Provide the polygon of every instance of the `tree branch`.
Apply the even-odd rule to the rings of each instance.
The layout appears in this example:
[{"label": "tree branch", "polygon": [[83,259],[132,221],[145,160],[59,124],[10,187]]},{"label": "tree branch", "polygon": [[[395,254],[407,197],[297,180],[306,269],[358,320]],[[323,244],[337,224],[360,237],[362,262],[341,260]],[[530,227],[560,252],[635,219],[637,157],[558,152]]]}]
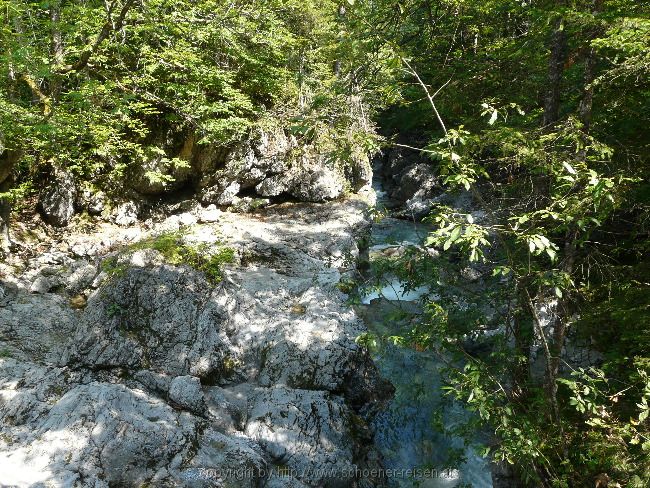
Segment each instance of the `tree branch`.
[{"label": "tree branch", "polygon": [[124,25],[125,20],[128,13],[135,3],[135,0],[126,0],[119,13],[115,22],[112,21],[112,14],[117,4],[117,0],[113,0],[107,11],[107,18],[105,23],[92,44],[86,47],[82,52],[79,58],[75,63],[61,67],[56,71],[59,74],[65,74],[74,71],[78,71],[86,67],[91,58],[103,42],[112,32],[120,30]]},{"label": "tree branch", "polygon": [[46,117],[50,117],[52,110],[52,103],[51,98],[44,94],[41,90],[37,82],[29,75],[22,72],[19,76],[28,86],[34,95],[38,98],[40,102],[43,106],[43,115]]},{"label": "tree branch", "polygon": [[[410,64],[405,58],[401,57],[402,61],[407,67],[409,73],[415,77],[418,83],[422,88],[426,95],[437,119],[446,137],[448,132],[446,127],[436,106],[432,96],[429,91],[427,86],[420,77],[418,73],[414,70]],[[441,89],[449,83],[448,81]],[[435,94],[439,93],[439,89]]]}]

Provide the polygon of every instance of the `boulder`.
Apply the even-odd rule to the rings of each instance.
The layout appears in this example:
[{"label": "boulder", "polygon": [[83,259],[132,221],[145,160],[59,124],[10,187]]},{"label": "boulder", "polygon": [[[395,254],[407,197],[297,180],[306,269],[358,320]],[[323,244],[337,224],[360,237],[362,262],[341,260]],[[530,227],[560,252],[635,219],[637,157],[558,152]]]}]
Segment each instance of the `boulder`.
[{"label": "boulder", "polygon": [[350,167],[346,175],[346,179],[351,183],[352,190],[356,192],[360,191],[362,188],[370,186],[372,184],[373,172],[368,154],[363,154],[355,155],[350,163]]},{"label": "boulder", "polygon": [[138,207],[136,203],[131,201],[119,203],[114,212],[114,219],[116,224],[127,227],[135,224],[138,220]]},{"label": "boulder", "polygon": [[72,175],[69,171],[59,168],[55,168],[53,174],[53,179],[42,194],[39,201],[39,207],[44,218],[49,223],[56,226],[66,226],[75,214],[75,204],[77,192],[74,179]]},{"label": "boulder", "polygon": [[130,188],[143,195],[156,195],[177,190],[187,183],[193,173],[192,160],[196,150],[196,136],[191,133],[178,132],[170,126],[159,125],[151,143],[144,151],[144,160],[137,161],[130,169],[127,181]]},{"label": "boulder", "polygon": [[291,181],[284,175],[273,175],[265,179],[255,187],[255,190],[259,195],[267,197],[273,197],[281,195],[283,193],[287,192],[291,185]]},{"label": "boulder", "polygon": [[323,202],[335,199],[341,195],[345,185],[345,181],[340,173],[324,165],[318,166],[311,163],[297,170],[295,177],[293,179],[293,184],[289,190],[291,195],[303,201],[310,202]]},{"label": "boulder", "polygon": [[214,201],[217,205],[227,205],[231,204],[239,192],[241,187],[240,183],[233,181],[223,188],[219,194]]},{"label": "boulder", "polygon": [[[174,376],[189,375],[206,378],[219,375],[225,359],[233,354],[231,345],[220,324],[224,321],[223,311],[210,298],[213,292],[211,287],[202,274],[186,267],[174,267],[166,265],[154,265],[150,267],[133,267],[108,282],[90,297],[74,341],[68,352],[67,357],[86,366],[96,368],[122,367],[133,370],[148,369]],[[150,261],[146,260],[140,264],[147,266]],[[133,264],[138,264],[134,257]]]},{"label": "boulder", "polygon": [[169,399],[177,405],[188,410],[198,414],[203,414],[206,409],[206,405],[201,386],[200,378],[187,375],[177,377],[172,380],[169,389]]},{"label": "boulder", "polygon": [[91,215],[96,216],[101,215],[107,206],[108,202],[108,197],[103,191],[95,189],[91,185],[85,184],[78,192],[76,206],[80,210],[86,210]]},{"label": "boulder", "polygon": [[349,487],[355,470],[353,444],[352,413],[340,398],[321,391],[294,390],[280,385],[272,388],[256,390],[249,401],[252,406],[245,432],[251,438],[258,442],[262,448],[271,458],[275,464],[287,466],[289,470],[299,480],[310,486],[341,487]]},{"label": "boulder", "polygon": [[216,205],[212,204],[205,208],[199,210],[198,221],[200,223],[213,223],[218,221],[221,215],[221,210],[217,209]]},{"label": "boulder", "polygon": [[77,294],[90,287],[97,273],[97,268],[93,265],[86,261],[81,260],[79,261],[75,261],[69,274],[65,278],[65,287],[67,292],[71,294]]},{"label": "boulder", "polygon": [[[94,486],[141,486],[170,464],[171,460],[186,453],[197,435],[198,421],[174,410],[163,401],[136,389],[131,389],[123,385],[97,382],[72,386],[67,383],[64,373],[59,370],[41,369],[42,374],[35,377],[36,368],[21,371],[14,363],[0,369],[1,396],[12,395],[14,404],[11,411],[2,408],[0,418],[5,426],[4,438],[12,438],[12,449],[3,449],[6,441],[0,442],[0,470],[3,474],[2,482],[10,486],[43,486],[50,483],[59,486],[86,486],[82,480],[95,480]],[[7,377],[14,379],[20,378],[23,384],[20,391],[12,390]],[[30,429],[19,428],[21,414],[30,420]],[[16,469],[27,465],[30,469]]]},{"label": "boulder", "polygon": [[51,280],[46,276],[38,276],[32,283],[29,290],[33,293],[47,293],[53,286]]},{"label": "boulder", "polygon": [[400,175],[395,187],[391,193],[391,197],[401,202],[405,202],[418,194],[417,199],[422,200],[435,196],[434,191],[439,189],[438,180],[432,168],[429,164],[421,163],[406,168]]}]

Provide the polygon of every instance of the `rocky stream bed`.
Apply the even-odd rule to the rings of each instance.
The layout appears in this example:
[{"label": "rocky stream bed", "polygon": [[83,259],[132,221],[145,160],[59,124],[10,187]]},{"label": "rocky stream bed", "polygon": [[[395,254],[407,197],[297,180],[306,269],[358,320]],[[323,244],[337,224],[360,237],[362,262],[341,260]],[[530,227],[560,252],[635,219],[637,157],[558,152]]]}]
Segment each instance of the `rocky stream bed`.
[{"label": "rocky stream bed", "polygon": [[[383,176],[357,193],[323,203],[289,202],[225,211],[192,197],[159,207],[147,215],[121,204],[110,217],[74,217],[72,226],[51,228],[31,213],[15,224],[19,251],[0,263],[0,487],[287,487],[460,486],[463,482],[482,487],[492,486],[488,465],[471,452],[459,471],[444,471],[445,452],[462,444],[432,431],[431,418],[439,410],[440,362],[432,355],[398,347],[371,354],[356,340],[368,330],[380,334],[392,332],[388,309],[397,306],[417,309],[415,302],[426,290],[401,294],[400,283],[366,296],[356,308],[350,304],[350,284],[359,279],[359,263],[418,242],[425,230],[405,220],[372,221],[377,198],[401,217],[426,211],[442,194],[419,162],[399,153],[386,158]],[[318,180],[310,184],[320,200],[324,185]],[[414,388],[429,389],[429,395],[413,395]],[[429,469],[422,477],[409,472],[413,469]],[[72,202],[71,198],[58,198],[59,206]]]},{"label": "rocky stream bed", "polygon": [[[86,232],[64,232],[28,259],[3,263],[0,315],[0,486],[272,486],[374,486],[384,483],[371,472],[381,465],[368,422],[392,392],[391,384],[381,378],[366,351],[354,341],[365,329],[337,286],[342,276],[354,272],[359,251],[357,241],[368,232],[367,200],[357,197],[331,203],[281,205],[257,214],[236,214],[198,206],[159,221],[122,227],[102,222]],[[213,247],[233,249],[233,262],[223,267],[221,281],[216,284],[188,265],[169,265],[160,251],[132,244],[168,232],[180,233],[183,239],[209,253]]]}]

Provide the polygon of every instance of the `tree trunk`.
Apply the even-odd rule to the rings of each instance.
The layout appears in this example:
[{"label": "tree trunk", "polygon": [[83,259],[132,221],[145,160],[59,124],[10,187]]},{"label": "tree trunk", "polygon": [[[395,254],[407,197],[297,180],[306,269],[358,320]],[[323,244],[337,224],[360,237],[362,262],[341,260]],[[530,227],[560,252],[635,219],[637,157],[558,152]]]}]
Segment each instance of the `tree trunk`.
[{"label": "tree trunk", "polygon": [[[583,133],[588,134],[590,130],[592,117],[593,99],[594,92],[593,83],[596,77],[596,54],[593,47],[589,44],[584,70],[584,85],[583,94],[579,110],[580,119],[583,124]],[[595,15],[602,11],[603,4],[603,0],[595,0],[593,12]],[[596,26],[589,39],[589,43],[599,35],[600,29]]]},{"label": "tree trunk", "polygon": [[51,4],[49,9],[50,17],[51,39],[51,53],[55,66],[60,66],[63,62],[63,42],[60,27],[61,1],[56,1]]},{"label": "tree trunk", "polygon": [[[568,328],[569,319],[572,311],[571,309],[572,297],[568,289],[558,301],[557,312],[554,322],[553,338],[551,346],[551,366],[547,380],[549,389],[553,396],[553,399],[557,397],[557,380],[559,372],[562,353]],[[569,230],[566,234],[565,247],[565,260],[562,268],[566,274],[571,275],[574,271],[576,256],[576,245],[577,231],[573,230]]]},{"label": "tree trunk", "polygon": [[[341,4],[338,9],[338,22],[343,23],[346,15],[346,10],[345,5]],[[341,65],[341,60],[337,58],[334,63],[334,73],[336,77],[340,77]],[[341,40],[341,36],[339,36],[339,41]]]},{"label": "tree trunk", "polygon": [[[2,145],[0,139],[0,194],[7,192],[13,187],[13,171],[16,163],[20,157],[19,153],[13,150],[5,149]],[[11,241],[9,231],[11,208],[11,201],[7,198],[0,198],[0,254],[8,255],[11,249]]]},{"label": "tree trunk", "polygon": [[592,115],[593,100],[594,90],[592,84],[595,78],[595,55],[593,47],[589,49],[585,63],[584,81],[585,85],[579,111],[581,121],[583,124],[583,133],[588,134],[590,130]]},{"label": "tree trunk", "polygon": [[561,84],[563,76],[567,53],[567,41],[563,19],[559,18],[555,23],[553,33],[551,39],[551,49],[548,68],[548,81],[549,85],[545,100],[543,126],[553,126],[559,119],[560,100],[561,90]]},{"label": "tree trunk", "polygon": [[[519,386],[520,394],[525,395],[525,391],[530,379],[530,357],[532,344],[534,336],[534,327],[533,318],[531,314],[527,312],[525,307],[520,307],[515,313],[513,319],[513,333],[516,353],[526,359],[521,363],[516,365],[514,372],[514,381]],[[518,303],[527,303],[527,293],[525,287],[528,285],[524,282],[516,284]]]}]

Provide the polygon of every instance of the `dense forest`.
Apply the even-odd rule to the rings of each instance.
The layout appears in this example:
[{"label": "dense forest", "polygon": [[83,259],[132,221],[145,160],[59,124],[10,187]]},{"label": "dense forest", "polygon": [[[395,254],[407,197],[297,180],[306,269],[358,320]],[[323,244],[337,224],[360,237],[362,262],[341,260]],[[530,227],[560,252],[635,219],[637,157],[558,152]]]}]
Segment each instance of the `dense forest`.
[{"label": "dense forest", "polygon": [[[447,370],[445,392],[477,414],[459,432],[489,432],[489,440],[477,448],[518,480],[519,486],[648,486],[650,482],[650,73],[650,2],[629,0],[325,0],[86,0],[81,2],[0,0],[0,186],[3,256],[21,251],[12,240],[12,224],[20,213],[47,207],[49,182],[71,182],[77,193],[74,214],[89,213],[94,194],[119,203],[127,194],[154,203],[178,192],[194,192],[206,203],[231,188],[222,182],[223,153],[256,134],[277,130],[297,141],[288,156],[297,164],[309,154],[319,154],[318,164],[337,170],[345,179],[345,192],[355,192],[366,182],[370,159],[397,149],[425,161],[443,191],[469,194],[480,216],[438,203],[430,206],[423,220],[433,226],[425,246],[447,252],[449,270],[482,267],[492,274],[481,300],[503,305],[488,317],[481,306],[469,309],[444,298],[427,304],[422,320],[404,336],[390,338],[409,347],[442,350],[464,366]],[[414,288],[441,279],[427,251],[412,251],[390,262],[391,269]],[[599,353],[594,364],[578,364],[568,356],[577,343]],[[499,332],[466,343],[476,328],[489,322]],[[50,218],[54,225],[67,225],[73,216]]]}]

